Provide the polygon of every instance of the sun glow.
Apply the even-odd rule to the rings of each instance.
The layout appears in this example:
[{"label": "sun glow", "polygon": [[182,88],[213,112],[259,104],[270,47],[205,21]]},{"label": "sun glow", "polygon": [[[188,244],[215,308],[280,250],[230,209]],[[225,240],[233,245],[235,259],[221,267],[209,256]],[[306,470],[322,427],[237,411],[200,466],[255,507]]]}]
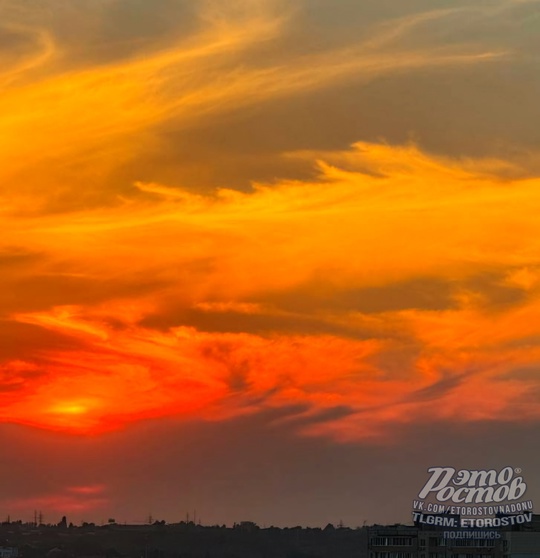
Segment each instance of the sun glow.
[{"label": "sun glow", "polygon": [[[25,402],[21,401],[20,407],[15,407],[13,412],[22,415],[17,422],[50,429],[85,434],[97,433],[104,430],[99,424],[105,410],[103,403],[94,398],[70,399],[60,400],[45,389],[39,396],[34,398],[35,403],[30,400]],[[83,384],[76,390],[82,392],[89,390]],[[34,411],[29,415],[25,412],[30,406]],[[53,399],[54,403],[48,403],[49,399]]]},{"label": "sun glow", "polygon": [[66,415],[80,415],[88,413],[88,407],[84,405],[76,403],[62,403],[57,405],[56,405],[51,408],[51,413],[55,414]]}]

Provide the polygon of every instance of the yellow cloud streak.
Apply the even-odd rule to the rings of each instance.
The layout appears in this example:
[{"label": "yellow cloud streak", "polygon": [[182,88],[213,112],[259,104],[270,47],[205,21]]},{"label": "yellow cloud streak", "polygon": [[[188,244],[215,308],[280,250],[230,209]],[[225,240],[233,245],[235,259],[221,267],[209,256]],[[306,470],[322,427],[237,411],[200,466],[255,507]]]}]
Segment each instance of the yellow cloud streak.
[{"label": "yellow cloud streak", "polygon": [[6,204],[18,195],[27,194],[22,205],[29,210],[42,199],[53,199],[62,192],[84,187],[88,179],[97,191],[109,172],[144,150],[152,148],[152,130],[167,121],[174,120],[178,129],[184,129],[205,118],[225,113],[236,108],[331,85],[344,79],[370,80],[387,73],[431,66],[473,64],[499,58],[502,52],[462,52],[448,48],[397,52],[374,47],[371,42],[320,54],[298,55],[278,63],[259,64],[242,62],[249,49],[279,36],[284,26],[284,18],[265,15],[256,10],[252,16],[248,13],[239,23],[214,17],[211,29],[204,29],[196,36],[166,49],[127,61],[55,74],[50,77],[8,88],[0,93],[0,157],[7,162],[0,171],[0,177],[5,185]]},{"label": "yellow cloud streak", "polygon": [[[76,214],[65,220],[54,216],[29,221],[19,218],[9,223],[6,243],[17,246],[30,246],[39,253],[59,250],[56,257],[64,262],[73,262],[63,272],[97,277],[101,274],[145,273],[153,261],[163,277],[173,278],[176,268],[198,257],[213,255],[216,274],[200,278],[200,290],[210,292],[214,290],[224,296],[241,297],[265,288],[285,288],[306,280],[318,269],[336,273],[339,281],[360,286],[375,285],[383,281],[397,281],[420,275],[461,276],[487,266],[525,266],[538,253],[540,232],[536,219],[525,219],[524,211],[533,216],[540,210],[540,199],[536,195],[539,179],[523,179],[507,182],[444,165],[443,161],[430,160],[413,148],[405,149],[359,144],[355,153],[360,165],[380,171],[388,166],[389,175],[378,178],[358,172],[337,170],[323,165],[323,180],[312,184],[286,183],[280,187],[258,187],[253,195],[224,190],[215,197],[195,195],[185,191],[155,186],[141,188],[156,195],[153,201],[127,203],[120,208]],[[267,273],[284,266],[288,269],[286,274]],[[144,246],[152,251],[148,259],[140,252]],[[427,230],[433,241],[426,241]],[[47,272],[55,273],[53,264]]]}]

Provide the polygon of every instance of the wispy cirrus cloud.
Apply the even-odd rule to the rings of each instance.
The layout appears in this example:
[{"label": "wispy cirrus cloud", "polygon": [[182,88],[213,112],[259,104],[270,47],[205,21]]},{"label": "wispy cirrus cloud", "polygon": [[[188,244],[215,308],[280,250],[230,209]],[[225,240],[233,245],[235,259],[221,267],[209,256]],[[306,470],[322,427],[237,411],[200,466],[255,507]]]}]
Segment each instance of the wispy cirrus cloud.
[{"label": "wispy cirrus cloud", "polygon": [[36,43],[35,52],[0,76],[9,86],[0,93],[3,134],[0,140],[0,155],[10,163],[2,166],[4,208],[32,211],[43,207],[57,210],[114,202],[132,190],[131,185],[114,183],[115,175],[123,165],[161,149],[160,128],[167,124],[184,133],[191,129],[244,108],[305,94],[352,81],[367,83],[386,75],[429,68],[483,64],[505,58],[508,50],[474,45],[452,44],[431,49],[407,43],[406,39],[421,25],[442,20],[460,10],[442,10],[401,18],[380,29],[376,28],[368,39],[326,50],[281,52],[276,46],[293,32],[296,15],[278,2],[202,3],[198,12],[192,16],[197,23],[190,32],[179,37],[169,36],[169,42],[141,52],[134,48],[133,56],[93,64],[70,62],[69,49],[56,46],[52,31],[36,23],[24,31]]}]

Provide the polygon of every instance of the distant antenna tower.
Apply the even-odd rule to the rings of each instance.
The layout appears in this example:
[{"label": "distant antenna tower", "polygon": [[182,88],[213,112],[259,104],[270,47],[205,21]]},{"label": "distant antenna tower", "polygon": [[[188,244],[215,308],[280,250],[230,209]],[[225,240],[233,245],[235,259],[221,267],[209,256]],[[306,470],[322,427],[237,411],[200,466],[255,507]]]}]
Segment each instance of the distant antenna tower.
[{"label": "distant antenna tower", "polygon": [[39,511],[38,518],[38,523],[39,525],[43,525],[43,515],[41,511]]},{"label": "distant antenna tower", "polygon": [[149,524],[153,524],[154,520],[153,522],[153,517],[151,513],[150,513],[148,517],[148,522]]},{"label": "distant antenna tower", "polygon": [[34,526],[37,526],[38,517],[37,516],[37,510],[34,510],[34,522],[33,520]]}]

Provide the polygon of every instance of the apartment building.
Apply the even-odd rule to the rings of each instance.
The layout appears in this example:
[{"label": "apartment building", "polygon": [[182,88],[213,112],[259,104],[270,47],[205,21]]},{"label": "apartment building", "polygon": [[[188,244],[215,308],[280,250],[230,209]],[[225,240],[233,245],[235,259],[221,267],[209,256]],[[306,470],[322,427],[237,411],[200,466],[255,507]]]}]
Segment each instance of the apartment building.
[{"label": "apartment building", "polygon": [[368,558],[540,558],[540,516],[536,516],[532,524],[512,530],[464,530],[435,528],[431,526],[407,526],[403,525],[385,526],[374,526],[369,528],[367,540],[368,544],[367,554]]}]

